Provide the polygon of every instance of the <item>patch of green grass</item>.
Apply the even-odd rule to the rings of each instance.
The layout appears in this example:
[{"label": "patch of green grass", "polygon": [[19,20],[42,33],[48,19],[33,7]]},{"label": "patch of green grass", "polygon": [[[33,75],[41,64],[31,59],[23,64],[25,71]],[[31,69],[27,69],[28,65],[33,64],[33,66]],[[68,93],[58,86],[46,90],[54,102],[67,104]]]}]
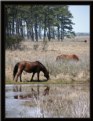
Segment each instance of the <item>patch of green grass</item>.
[{"label": "patch of green grass", "polygon": [[25,82],[27,81],[19,82],[20,81],[16,82],[11,80],[6,80],[5,84],[67,84],[80,83],[80,84],[83,83],[90,82],[86,80],[87,81],[78,81],[68,80],[70,81],[60,79],[56,79],[54,80],[50,80],[43,82],[45,81],[37,82],[32,81],[34,82],[27,82],[29,81]]}]

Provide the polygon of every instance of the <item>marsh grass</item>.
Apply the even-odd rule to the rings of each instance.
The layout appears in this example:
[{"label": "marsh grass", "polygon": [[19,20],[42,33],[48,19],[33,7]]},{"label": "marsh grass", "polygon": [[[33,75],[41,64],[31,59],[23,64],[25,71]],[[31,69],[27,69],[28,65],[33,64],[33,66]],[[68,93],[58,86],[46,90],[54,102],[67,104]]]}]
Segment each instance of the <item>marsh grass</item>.
[{"label": "marsh grass", "polygon": [[37,99],[33,95],[33,97],[30,102],[28,101],[27,101],[22,104],[28,107],[30,106],[31,107],[37,107],[36,110],[36,117],[40,117],[44,118],[48,117],[53,118],[57,117],[60,118],[85,118],[90,117],[90,108],[89,93],[89,89],[88,85],[82,85],[84,84],[80,85],[80,84],[78,85],[53,85],[49,87],[51,87],[49,93],[49,95],[44,96],[43,97],[42,92],[44,88],[43,86],[41,87],[40,88],[40,92]]},{"label": "marsh grass", "polygon": [[[55,80],[59,80],[58,82],[66,82],[87,81],[89,82],[90,80],[90,56],[89,51],[90,53],[89,45],[89,41],[88,43],[84,43],[81,41],[74,41],[69,40],[62,42],[54,42],[56,41],[48,42],[40,42],[36,43],[36,42],[25,41],[21,43],[21,48],[23,45],[24,49],[23,50],[19,50],[19,49],[11,51],[12,50],[6,50],[5,57],[5,67],[6,83],[11,82],[13,82],[13,69],[16,63],[19,61],[25,60],[30,61],[35,61],[37,60],[44,64],[49,71],[51,80],[50,78],[49,82],[52,83],[56,82]],[[62,61],[58,62],[56,61],[56,57],[61,54],[72,54],[74,53],[79,56],[80,61],[79,62],[69,61]],[[22,77],[23,80],[26,84],[25,80],[30,80],[32,74],[30,74],[23,72]],[[40,79],[43,80],[44,78],[43,73],[40,73]],[[49,83],[47,82],[40,82],[43,83]],[[37,78],[35,75],[35,79]],[[44,51],[43,49],[44,47]],[[31,83],[33,83],[32,81]]]},{"label": "marsh grass", "polygon": [[[47,59],[47,57],[45,62],[43,62],[46,66],[48,69],[50,73],[51,76],[52,74],[55,78],[59,79],[57,78],[62,79],[63,79],[67,80],[65,79],[69,80],[67,79],[72,80],[81,80],[79,79],[84,80],[88,80],[89,82],[89,71],[90,69],[88,60],[85,59],[85,61],[81,60],[78,62],[70,61],[68,62],[67,60],[58,62],[57,63],[54,59],[54,61],[50,58]],[[88,58],[87,56],[86,58]]]}]

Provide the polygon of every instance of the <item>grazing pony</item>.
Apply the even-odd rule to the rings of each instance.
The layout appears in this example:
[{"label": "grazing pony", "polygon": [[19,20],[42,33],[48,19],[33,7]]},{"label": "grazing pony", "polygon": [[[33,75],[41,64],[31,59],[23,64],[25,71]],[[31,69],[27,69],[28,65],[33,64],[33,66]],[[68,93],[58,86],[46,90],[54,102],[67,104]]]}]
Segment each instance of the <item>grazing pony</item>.
[{"label": "grazing pony", "polygon": [[84,40],[85,44],[87,41],[88,40]]},{"label": "grazing pony", "polygon": [[61,55],[60,55],[56,57],[56,61],[63,60],[61,59],[71,60],[75,60],[79,61],[79,60],[78,56],[74,54],[70,55],[63,54]]},{"label": "grazing pony", "polygon": [[20,77],[20,82],[22,82],[21,75],[23,71],[30,73],[33,73],[32,77],[30,81],[32,81],[35,74],[36,73],[37,73],[38,81],[40,81],[39,78],[39,74],[41,70],[44,74],[44,75],[47,79],[48,81],[49,79],[49,73],[43,64],[38,61],[33,62],[25,61],[20,61],[22,62],[18,62],[15,66],[13,72],[13,80],[15,80],[17,82],[19,75]]}]

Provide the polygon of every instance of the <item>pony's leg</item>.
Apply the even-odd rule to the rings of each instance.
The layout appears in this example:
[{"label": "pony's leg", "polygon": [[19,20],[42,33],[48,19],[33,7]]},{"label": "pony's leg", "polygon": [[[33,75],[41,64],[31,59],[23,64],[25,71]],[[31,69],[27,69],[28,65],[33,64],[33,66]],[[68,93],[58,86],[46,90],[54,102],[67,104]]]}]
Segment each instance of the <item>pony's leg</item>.
[{"label": "pony's leg", "polygon": [[20,73],[20,82],[22,82],[21,75]]},{"label": "pony's leg", "polygon": [[41,72],[38,72],[37,75],[38,81],[40,81],[39,78],[39,73]]},{"label": "pony's leg", "polygon": [[18,69],[18,71],[16,75],[15,80],[17,82],[19,76],[21,75],[22,71],[23,70]]},{"label": "pony's leg", "polygon": [[18,80],[18,74],[16,74],[15,79],[16,83]]},{"label": "pony's leg", "polygon": [[22,78],[21,78],[23,70],[21,70],[20,73],[20,82],[22,82]]},{"label": "pony's leg", "polygon": [[34,72],[30,81],[32,81],[35,74]]}]

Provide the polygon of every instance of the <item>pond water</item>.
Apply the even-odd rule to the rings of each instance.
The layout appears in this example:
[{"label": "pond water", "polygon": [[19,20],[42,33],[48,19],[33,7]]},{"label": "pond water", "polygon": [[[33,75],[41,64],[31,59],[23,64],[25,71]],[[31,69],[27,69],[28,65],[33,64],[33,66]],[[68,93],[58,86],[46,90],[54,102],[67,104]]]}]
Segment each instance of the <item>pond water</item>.
[{"label": "pond water", "polygon": [[85,117],[90,117],[90,92],[89,85],[79,84],[57,84],[20,84],[22,85],[15,84],[17,85],[6,85],[5,90],[5,117],[8,118],[47,118],[47,117],[54,118],[54,117],[63,118],[76,117],[76,118],[80,117],[80,118],[82,117],[87,118]]}]

